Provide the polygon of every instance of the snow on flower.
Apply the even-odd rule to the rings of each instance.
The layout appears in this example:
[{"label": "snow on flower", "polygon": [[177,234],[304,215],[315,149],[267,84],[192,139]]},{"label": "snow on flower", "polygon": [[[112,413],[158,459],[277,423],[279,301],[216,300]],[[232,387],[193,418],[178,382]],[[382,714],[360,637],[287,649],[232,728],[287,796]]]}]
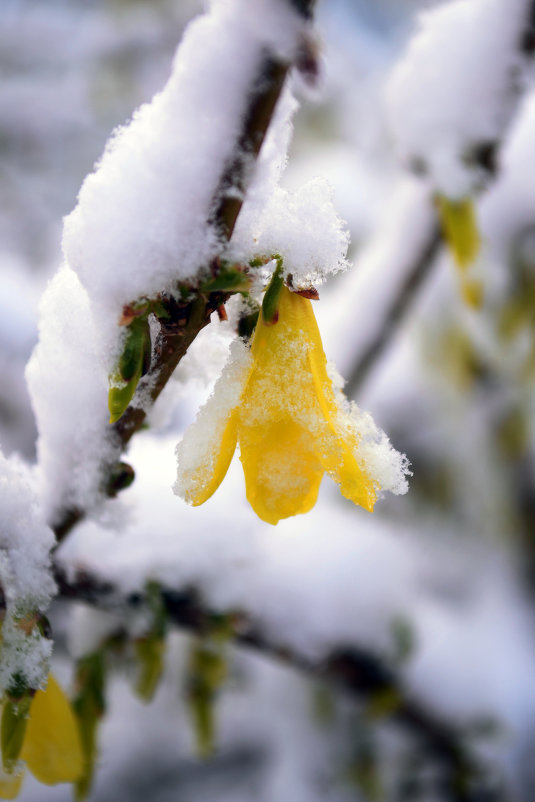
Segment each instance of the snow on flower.
[{"label": "snow on flower", "polygon": [[403,161],[426,169],[435,188],[452,199],[459,200],[471,194],[484,178],[477,153],[486,150],[491,161],[493,149],[506,130],[516,110],[518,96],[528,61],[521,52],[522,29],[528,25],[529,0],[453,0],[423,12],[419,18],[419,25],[406,54],[393,73],[388,92],[388,104],[392,129]]},{"label": "snow on flower", "polygon": [[[244,344],[239,344],[207,403],[177,448],[178,472],[175,492],[194,506],[202,504],[213,494],[225,476],[238,441],[245,478],[247,499],[259,517],[274,525],[281,519],[309,511],[315,504],[324,472],[340,485],[341,494],[371,512],[380,492],[387,489],[397,493],[406,492],[407,460],[391,448],[385,435],[376,428],[371,418],[346,402],[342,394],[337,394],[327,371],[327,364],[311,302],[283,286],[279,296],[277,313],[272,322],[263,310],[260,315],[249,354]],[[379,460],[374,457],[372,443],[380,453]]]}]

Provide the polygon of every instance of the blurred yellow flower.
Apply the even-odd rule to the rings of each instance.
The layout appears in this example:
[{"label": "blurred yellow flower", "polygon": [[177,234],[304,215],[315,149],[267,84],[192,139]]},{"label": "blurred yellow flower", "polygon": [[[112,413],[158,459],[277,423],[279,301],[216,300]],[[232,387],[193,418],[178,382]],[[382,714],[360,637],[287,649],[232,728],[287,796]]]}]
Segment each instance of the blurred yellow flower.
[{"label": "blurred yellow flower", "polygon": [[184,458],[184,449],[178,445],[179,477],[175,490],[194,506],[202,504],[213,494],[225,476],[238,441],[245,478],[247,499],[259,517],[274,525],[281,519],[308,511],[315,505],[323,473],[338,482],[343,496],[372,512],[380,488],[378,482],[371,477],[357,458],[360,434],[347,410],[343,409],[327,371],[327,364],[311,302],[283,286],[279,296],[273,322],[266,322],[262,311],[252,339],[251,359],[242,375],[239,398],[227,411],[224,427],[200,456]]},{"label": "blurred yellow flower", "polygon": [[443,235],[455,262],[460,270],[460,279],[462,296],[467,304],[477,309],[482,305],[483,297],[483,286],[480,280],[474,277],[468,272],[471,265],[475,263],[481,248],[481,241],[474,201],[469,196],[458,200],[453,200],[439,194],[436,198],[436,204]]},{"label": "blurred yellow flower", "polygon": [[[83,771],[83,758],[77,724],[69,702],[64,693],[52,675],[49,675],[46,689],[37,691],[31,703],[28,722],[21,751],[20,758],[37,780],[45,784],[52,785],[63,782],[75,782]],[[10,774],[3,772],[0,777],[0,799],[14,799],[19,794],[24,772],[23,766],[20,771]]]}]

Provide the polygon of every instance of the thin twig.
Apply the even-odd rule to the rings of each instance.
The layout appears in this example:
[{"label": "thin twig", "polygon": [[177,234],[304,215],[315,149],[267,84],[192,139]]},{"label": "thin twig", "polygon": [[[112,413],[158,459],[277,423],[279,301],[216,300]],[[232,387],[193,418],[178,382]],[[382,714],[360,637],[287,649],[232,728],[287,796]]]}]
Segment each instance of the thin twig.
[{"label": "thin twig", "polygon": [[409,309],[415,296],[429,274],[432,266],[442,244],[442,236],[437,222],[431,226],[412,263],[409,267],[397,292],[393,297],[390,305],[382,316],[381,324],[360,353],[347,382],[345,390],[349,398],[355,397],[372,370],[397,332]]},{"label": "thin twig", "polygon": [[[235,611],[226,614],[206,606],[199,591],[191,587],[182,591],[161,589],[161,599],[169,621],[181,629],[199,635],[209,634],[213,625],[225,617],[226,625],[225,630],[235,645],[244,646],[295,669],[304,674],[327,683],[347,693],[357,700],[373,707],[377,701],[387,699],[388,703],[379,718],[399,726],[416,740],[420,751],[443,768],[447,776],[444,798],[454,802],[497,802],[504,799],[503,790],[493,783],[490,774],[470,752],[463,732],[424,707],[408,693],[399,674],[379,656],[354,644],[339,647],[317,661],[264,632],[261,625],[245,612]],[[100,609],[119,612],[138,608],[146,602],[142,593],[122,597],[114,586],[86,573],[80,573],[70,582],[63,570],[56,566],[56,579],[61,597],[85,602]]]}]

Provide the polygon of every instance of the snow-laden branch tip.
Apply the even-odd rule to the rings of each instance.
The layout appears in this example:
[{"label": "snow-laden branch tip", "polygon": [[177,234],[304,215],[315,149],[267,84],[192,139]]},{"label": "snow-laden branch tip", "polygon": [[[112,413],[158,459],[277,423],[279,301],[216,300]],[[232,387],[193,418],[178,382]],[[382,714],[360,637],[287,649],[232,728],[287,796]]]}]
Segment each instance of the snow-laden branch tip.
[{"label": "snow-laden branch tip", "polygon": [[530,25],[532,3],[528,0],[453,0],[421,14],[418,28],[405,56],[395,70],[391,80],[388,99],[392,129],[404,162],[427,171],[436,190],[453,199],[459,199],[471,194],[494,167],[496,149],[516,110],[519,95],[526,84],[531,53],[522,48],[523,35]]},{"label": "snow-laden branch tip", "polygon": [[[250,95],[252,77],[257,76],[267,55],[289,65],[293,61],[308,24],[286,0],[260,0],[253,5],[245,0],[222,0],[212,3],[209,11],[189,24],[177,51],[170,79],[162,91],[135,112],[131,122],[115,131],[95,171],[87,177],[81,189],[77,207],[65,220],[63,247],[67,262],[78,274],[109,328],[116,325],[123,305],[143,296],[150,296],[183,282],[195,283],[221,249],[221,238],[210,221],[216,191],[227,164],[234,159]],[[245,152],[240,156],[252,167],[254,156]],[[223,190],[230,194],[242,191],[230,185]]]}]

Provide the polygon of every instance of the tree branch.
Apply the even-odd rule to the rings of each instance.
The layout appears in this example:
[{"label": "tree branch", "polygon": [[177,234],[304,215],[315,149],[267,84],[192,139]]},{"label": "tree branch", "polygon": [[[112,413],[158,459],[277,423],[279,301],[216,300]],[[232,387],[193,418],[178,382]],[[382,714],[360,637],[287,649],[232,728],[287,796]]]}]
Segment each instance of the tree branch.
[{"label": "tree branch", "polygon": [[[244,646],[341,690],[372,709],[383,700],[388,700],[378,718],[398,726],[417,741],[419,752],[438,764],[445,773],[441,793],[448,802],[497,802],[506,798],[488,771],[473,755],[465,742],[465,733],[426,709],[408,692],[399,674],[377,655],[353,644],[342,645],[318,661],[264,633],[261,624],[243,611],[222,612],[208,607],[195,587],[182,590],[161,589],[161,599],[169,621],[181,629],[201,636],[209,634],[213,625],[225,617],[230,639],[236,646]],[[61,597],[84,602],[99,609],[119,611],[138,608],[147,601],[142,593],[124,597],[119,594],[114,586],[82,571],[70,582],[61,567],[56,566],[56,579]]]},{"label": "tree branch", "polygon": [[381,324],[361,351],[351,371],[345,390],[349,398],[355,397],[371,371],[382,355],[388,345],[392,340],[412,303],[414,298],[429,274],[432,266],[442,244],[442,236],[436,220],[429,230],[403,277],[398,290],[393,296],[389,305],[382,316]]}]

